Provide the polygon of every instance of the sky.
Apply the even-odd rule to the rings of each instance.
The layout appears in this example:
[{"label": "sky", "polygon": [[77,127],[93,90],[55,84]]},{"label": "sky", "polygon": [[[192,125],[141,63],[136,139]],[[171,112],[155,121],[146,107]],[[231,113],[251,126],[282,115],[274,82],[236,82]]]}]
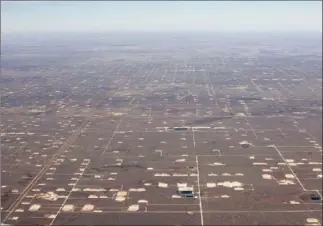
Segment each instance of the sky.
[{"label": "sky", "polygon": [[100,32],[123,31],[164,31],[168,32],[181,31],[202,31],[206,32],[221,31],[296,31],[304,32],[309,31],[322,32],[322,1],[316,1],[128,1],[39,1],[1,1],[1,33],[64,32]]}]

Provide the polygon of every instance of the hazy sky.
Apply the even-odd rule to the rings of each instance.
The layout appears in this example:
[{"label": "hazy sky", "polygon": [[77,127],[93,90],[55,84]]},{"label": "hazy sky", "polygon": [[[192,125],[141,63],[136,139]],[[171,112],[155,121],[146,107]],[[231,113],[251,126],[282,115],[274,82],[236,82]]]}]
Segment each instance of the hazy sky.
[{"label": "hazy sky", "polygon": [[92,1],[67,1],[55,2],[39,1],[19,2],[1,1],[1,29],[3,33],[14,32],[87,31],[128,31],[132,30],[143,31],[220,31],[322,31],[322,1],[287,1],[283,2],[277,1],[234,1],[230,2],[224,1],[202,1],[198,2],[182,1],[173,2],[169,1],[128,1],[105,1],[96,2]]}]

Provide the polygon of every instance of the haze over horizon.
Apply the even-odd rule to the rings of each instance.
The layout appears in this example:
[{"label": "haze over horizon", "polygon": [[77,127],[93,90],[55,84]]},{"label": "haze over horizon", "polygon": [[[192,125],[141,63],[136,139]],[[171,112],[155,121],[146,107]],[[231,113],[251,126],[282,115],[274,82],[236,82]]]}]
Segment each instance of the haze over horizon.
[{"label": "haze over horizon", "polygon": [[37,1],[7,1],[1,3],[1,21],[2,33],[19,33],[84,32],[112,32],[116,31],[161,32],[217,32],[221,31],[232,32],[244,32],[248,31],[259,32],[322,32],[322,1],[316,1],[265,1],[217,2],[185,2],[155,1],[128,2],[124,1],[98,2],[83,1],[77,2],[65,1],[59,2]]}]

